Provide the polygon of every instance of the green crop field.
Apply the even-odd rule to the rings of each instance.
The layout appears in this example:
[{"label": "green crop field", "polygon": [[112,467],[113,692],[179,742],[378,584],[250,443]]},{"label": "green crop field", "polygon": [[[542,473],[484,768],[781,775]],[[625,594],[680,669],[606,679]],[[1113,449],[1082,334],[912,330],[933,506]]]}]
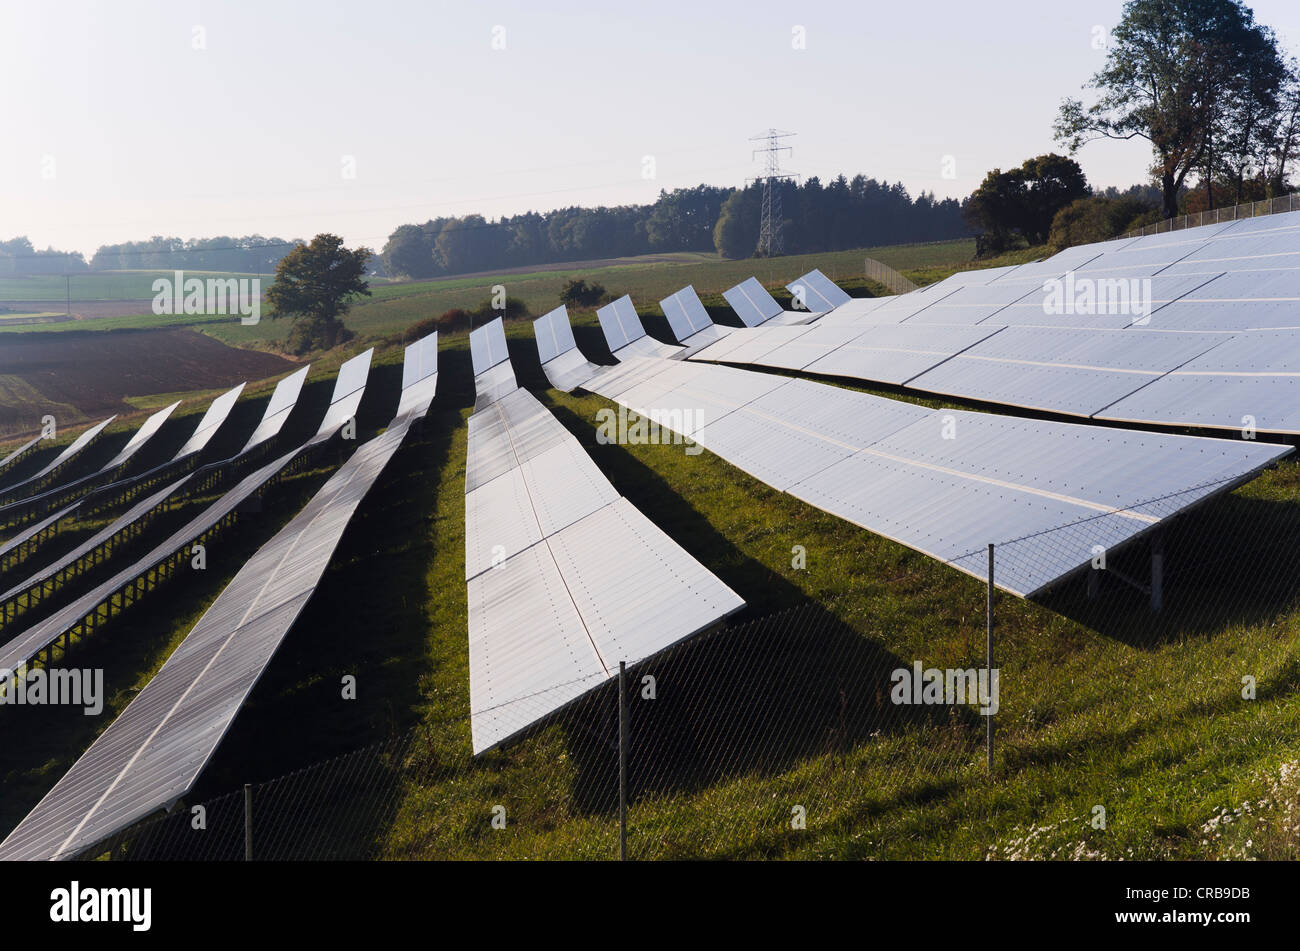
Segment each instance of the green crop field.
[{"label": "green crop field", "polygon": [[[62,275],[12,276],[0,277],[0,303],[9,300],[35,301],[44,300],[63,303],[70,294],[73,301],[106,300],[131,300],[148,299],[154,297],[153,282],[159,278],[174,280],[175,270],[125,270],[89,272],[73,274],[66,278]],[[258,278],[258,274],[246,273],[184,270],[186,277],[213,278]],[[262,275],[263,282],[269,285],[271,274]]]}]

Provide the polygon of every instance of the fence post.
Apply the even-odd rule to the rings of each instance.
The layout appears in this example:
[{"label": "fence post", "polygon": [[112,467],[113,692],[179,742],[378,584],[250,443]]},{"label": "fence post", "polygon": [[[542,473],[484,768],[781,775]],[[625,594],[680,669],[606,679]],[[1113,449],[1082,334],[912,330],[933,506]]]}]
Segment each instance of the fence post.
[{"label": "fence post", "polygon": [[629,732],[625,668],[625,662],[620,660],[618,683],[619,709],[619,861],[626,861],[626,816],[627,794],[627,762],[629,739]]},{"label": "fence post", "polygon": [[[988,689],[991,694],[992,686],[994,614],[994,578],[995,548],[993,543],[988,543],[988,555],[986,621],[986,673]],[[993,771],[994,739],[992,712],[986,714],[987,771],[991,775]]]},{"label": "fence post", "polygon": [[252,828],[252,789],[251,784],[244,784],[244,833],[245,861],[253,861]]}]

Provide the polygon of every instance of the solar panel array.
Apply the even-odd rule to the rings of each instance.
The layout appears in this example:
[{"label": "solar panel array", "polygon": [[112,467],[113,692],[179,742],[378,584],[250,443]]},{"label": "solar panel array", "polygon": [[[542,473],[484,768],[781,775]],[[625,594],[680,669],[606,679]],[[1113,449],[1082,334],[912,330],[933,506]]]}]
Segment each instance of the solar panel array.
[{"label": "solar panel array", "polygon": [[711,626],[743,605],[743,601],[617,493],[570,432],[528,392],[517,388],[476,411],[469,419],[466,476],[466,577],[468,592],[472,750],[477,754],[506,741],[616,675],[619,662],[634,663]]},{"label": "solar panel array", "polygon": [[[713,365],[640,359],[602,373],[587,388],[679,432],[761,481],[833,514],[984,579],[987,543],[997,543],[1001,553],[996,585],[1019,596],[1033,596],[1090,563],[1096,544],[1112,549],[1144,534],[1165,519],[1216,493],[1230,489],[1291,451],[1288,447],[1238,441],[1174,436],[921,407],[814,382]],[[1017,551],[1032,545],[1037,557],[1016,558]]]},{"label": "solar panel array", "polygon": [[[1300,434],[1300,402],[1296,398],[1300,358],[1300,212],[1068,249],[1044,261],[1012,267],[962,272],[925,289],[869,303],[846,299],[813,326],[855,328],[861,333],[847,338],[827,329],[822,336],[789,334],[763,328],[691,355],[695,359],[777,367],[900,385],[925,392],[1112,421]],[[826,300],[825,278],[815,271],[798,281]]]},{"label": "solar panel array", "polygon": [[37,445],[44,438],[40,435],[37,435],[8,453],[3,459],[0,459],[0,470],[6,468],[12,463],[16,461]]},{"label": "solar panel array", "polygon": [[[234,457],[206,466],[205,470],[216,469],[245,456],[258,446],[265,444],[276,436],[295,406],[310,367],[306,366],[279,381],[258,425],[244,446]],[[139,502],[93,538],[94,544],[85,543],[57,562],[0,598],[0,606],[44,578],[51,577],[133,524],[142,516],[174,494],[188,481],[188,477],[171,486],[151,495],[152,504],[146,506]],[[86,499],[78,499],[47,516],[27,525],[0,545],[0,558],[36,538],[60,520],[73,514],[83,505]],[[187,457],[179,453],[167,463],[154,469],[103,487],[104,491],[121,490],[157,474]],[[72,486],[62,486],[48,494],[56,502],[67,498],[67,490]],[[163,413],[169,413],[177,404],[172,405],[146,421],[136,439]],[[98,473],[72,484],[84,483],[117,467],[110,463]],[[42,497],[38,497],[28,502],[39,502]]]},{"label": "solar panel array", "polygon": [[52,460],[33,475],[0,489],[0,495],[9,495],[18,490],[39,482],[52,475],[68,463],[96,440],[104,430],[117,416],[113,416],[85,430],[59,452]]},{"label": "solar panel array", "polygon": [[[354,512],[403,441],[412,423],[426,413],[436,387],[436,363],[429,364],[430,348],[436,355],[436,337],[407,347],[400,412],[383,434],[359,447],[300,512],[244,565],[150,682],[0,846],[0,860],[70,858],[186,794],[196,781],[318,584]],[[356,376],[340,372],[339,385],[352,386]]]},{"label": "solar panel array", "polygon": [[[307,443],[289,451],[253,472],[143,557],[55,613],[15,636],[0,648],[0,670],[20,671],[42,651],[76,626],[109,597],[211,530],[263,487],[301,453],[328,440],[347,419],[335,411],[340,407],[355,407],[364,389],[365,377],[361,378],[362,390],[355,390],[358,366],[368,370],[372,350],[368,350],[340,367],[331,403],[320,429]],[[178,482],[168,486],[136,505],[115,524],[119,532],[150,508],[155,507],[192,477],[193,473]]]}]

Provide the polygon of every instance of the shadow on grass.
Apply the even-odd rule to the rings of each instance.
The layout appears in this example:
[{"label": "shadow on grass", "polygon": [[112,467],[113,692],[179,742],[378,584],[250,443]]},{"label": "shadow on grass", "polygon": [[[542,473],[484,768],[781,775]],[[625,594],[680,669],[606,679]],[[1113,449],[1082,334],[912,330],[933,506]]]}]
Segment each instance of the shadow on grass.
[{"label": "shadow on grass", "polygon": [[[1102,573],[1096,597],[1088,599],[1086,575],[1070,579],[1040,601],[1045,607],[1117,641],[1141,649],[1153,649],[1188,637],[1211,638],[1233,628],[1265,626],[1300,607],[1300,507],[1290,503],[1231,494],[1216,498],[1170,521],[1162,528],[1163,576],[1163,609],[1153,612],[1149,595],[1126,583],[1111,569]],[[1149,588],[1152,568],[1150,541],[1141,540],[1107,556],[1108,567]]]},{"label": "shadow on grass", "polygon": [[[890,697],[892,671],[912,665],[846,624],[761,563],[746,556],[657,474],[621,446],[595,444],[593,426],[565,407],[550,408],[577,437],[622,494],[750,603],[741,619],[713,635],[686,642],[637,666],[630,674],[633,762],[630,780],[633,795],[696,790],[738,775],[777,775],[814,756],[840,756],[876,736],[926,726],[950,730],[957,743],[974,742],[983,722],[967,708],[894,704]],[[603,811],[617,807],[617,692],[603,688],[589,704],[579,704],[564,713],[571,753],[580,773],[574,792],[582,809]]]}]

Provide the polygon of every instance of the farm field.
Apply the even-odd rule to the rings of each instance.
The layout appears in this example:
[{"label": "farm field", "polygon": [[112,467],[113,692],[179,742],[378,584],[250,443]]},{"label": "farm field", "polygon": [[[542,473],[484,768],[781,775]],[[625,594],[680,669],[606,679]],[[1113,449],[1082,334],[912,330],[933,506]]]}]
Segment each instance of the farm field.
[{"label": "farm field", "polygon": [[27,333],[8,338],[0,348],[0,435],[32,434],[40,428],[40,418],[48,412],[64,427],[132,409],[129,400],[156,394],[207,389],[258,380],[293,369],[293,363],[273,354],[230,347],[213,338],[185,329],[130,330],[113,333]]},{"label": "farm field", "polygon": [[[573,279],[601,282],[612,295],[631,294],[639,307],[656,314],[658,301],[686,284],[693,284],[702,297],[714,296],[720,304],[720,292],[750,276],[757,276],[779,296],[787,297],[783,284],[816,266],[854,292],[870,292],[863,274],[865,257],[871,257],[901,271],[918,284],[930,283],[957,269],[973,265],[973,239],[762,259],[726,261],[713,254],[648,255],[644,258],[626,258],[592,267],[579,263],[551,268],[413,282],[384,282],[371,279],[371,296],[356,301],[346,323],[363,339],[383,339],[419,321],[454,308],[472,308],[489,299],[494,285],[503,284],[509,296],[522,301],[538,316],[555,306],[566,280]],[[61,332],[76,329],[110,330],[143,327],[191,326],[235,346],[265,348],[282,343],[289,333],[288,323],[265,318],[256,326],[244,326],[234,318],[215,315],[172,316],[147,313],[149,293],[141,293],[140,314],[123,314],[120,307],[95,318],[92,325],[80,320],[38,328]],[[1032,259],[1048,252],[1032,248],[977,264],[981,267]],[[149,287],[143,279],[171,275],[164,272],[142,272],[130,288]],[[31,332],[32,326],[6,326],[0,320],[0,332]],[[884,287],[873,285],[874,293],[884,293]]]}]

